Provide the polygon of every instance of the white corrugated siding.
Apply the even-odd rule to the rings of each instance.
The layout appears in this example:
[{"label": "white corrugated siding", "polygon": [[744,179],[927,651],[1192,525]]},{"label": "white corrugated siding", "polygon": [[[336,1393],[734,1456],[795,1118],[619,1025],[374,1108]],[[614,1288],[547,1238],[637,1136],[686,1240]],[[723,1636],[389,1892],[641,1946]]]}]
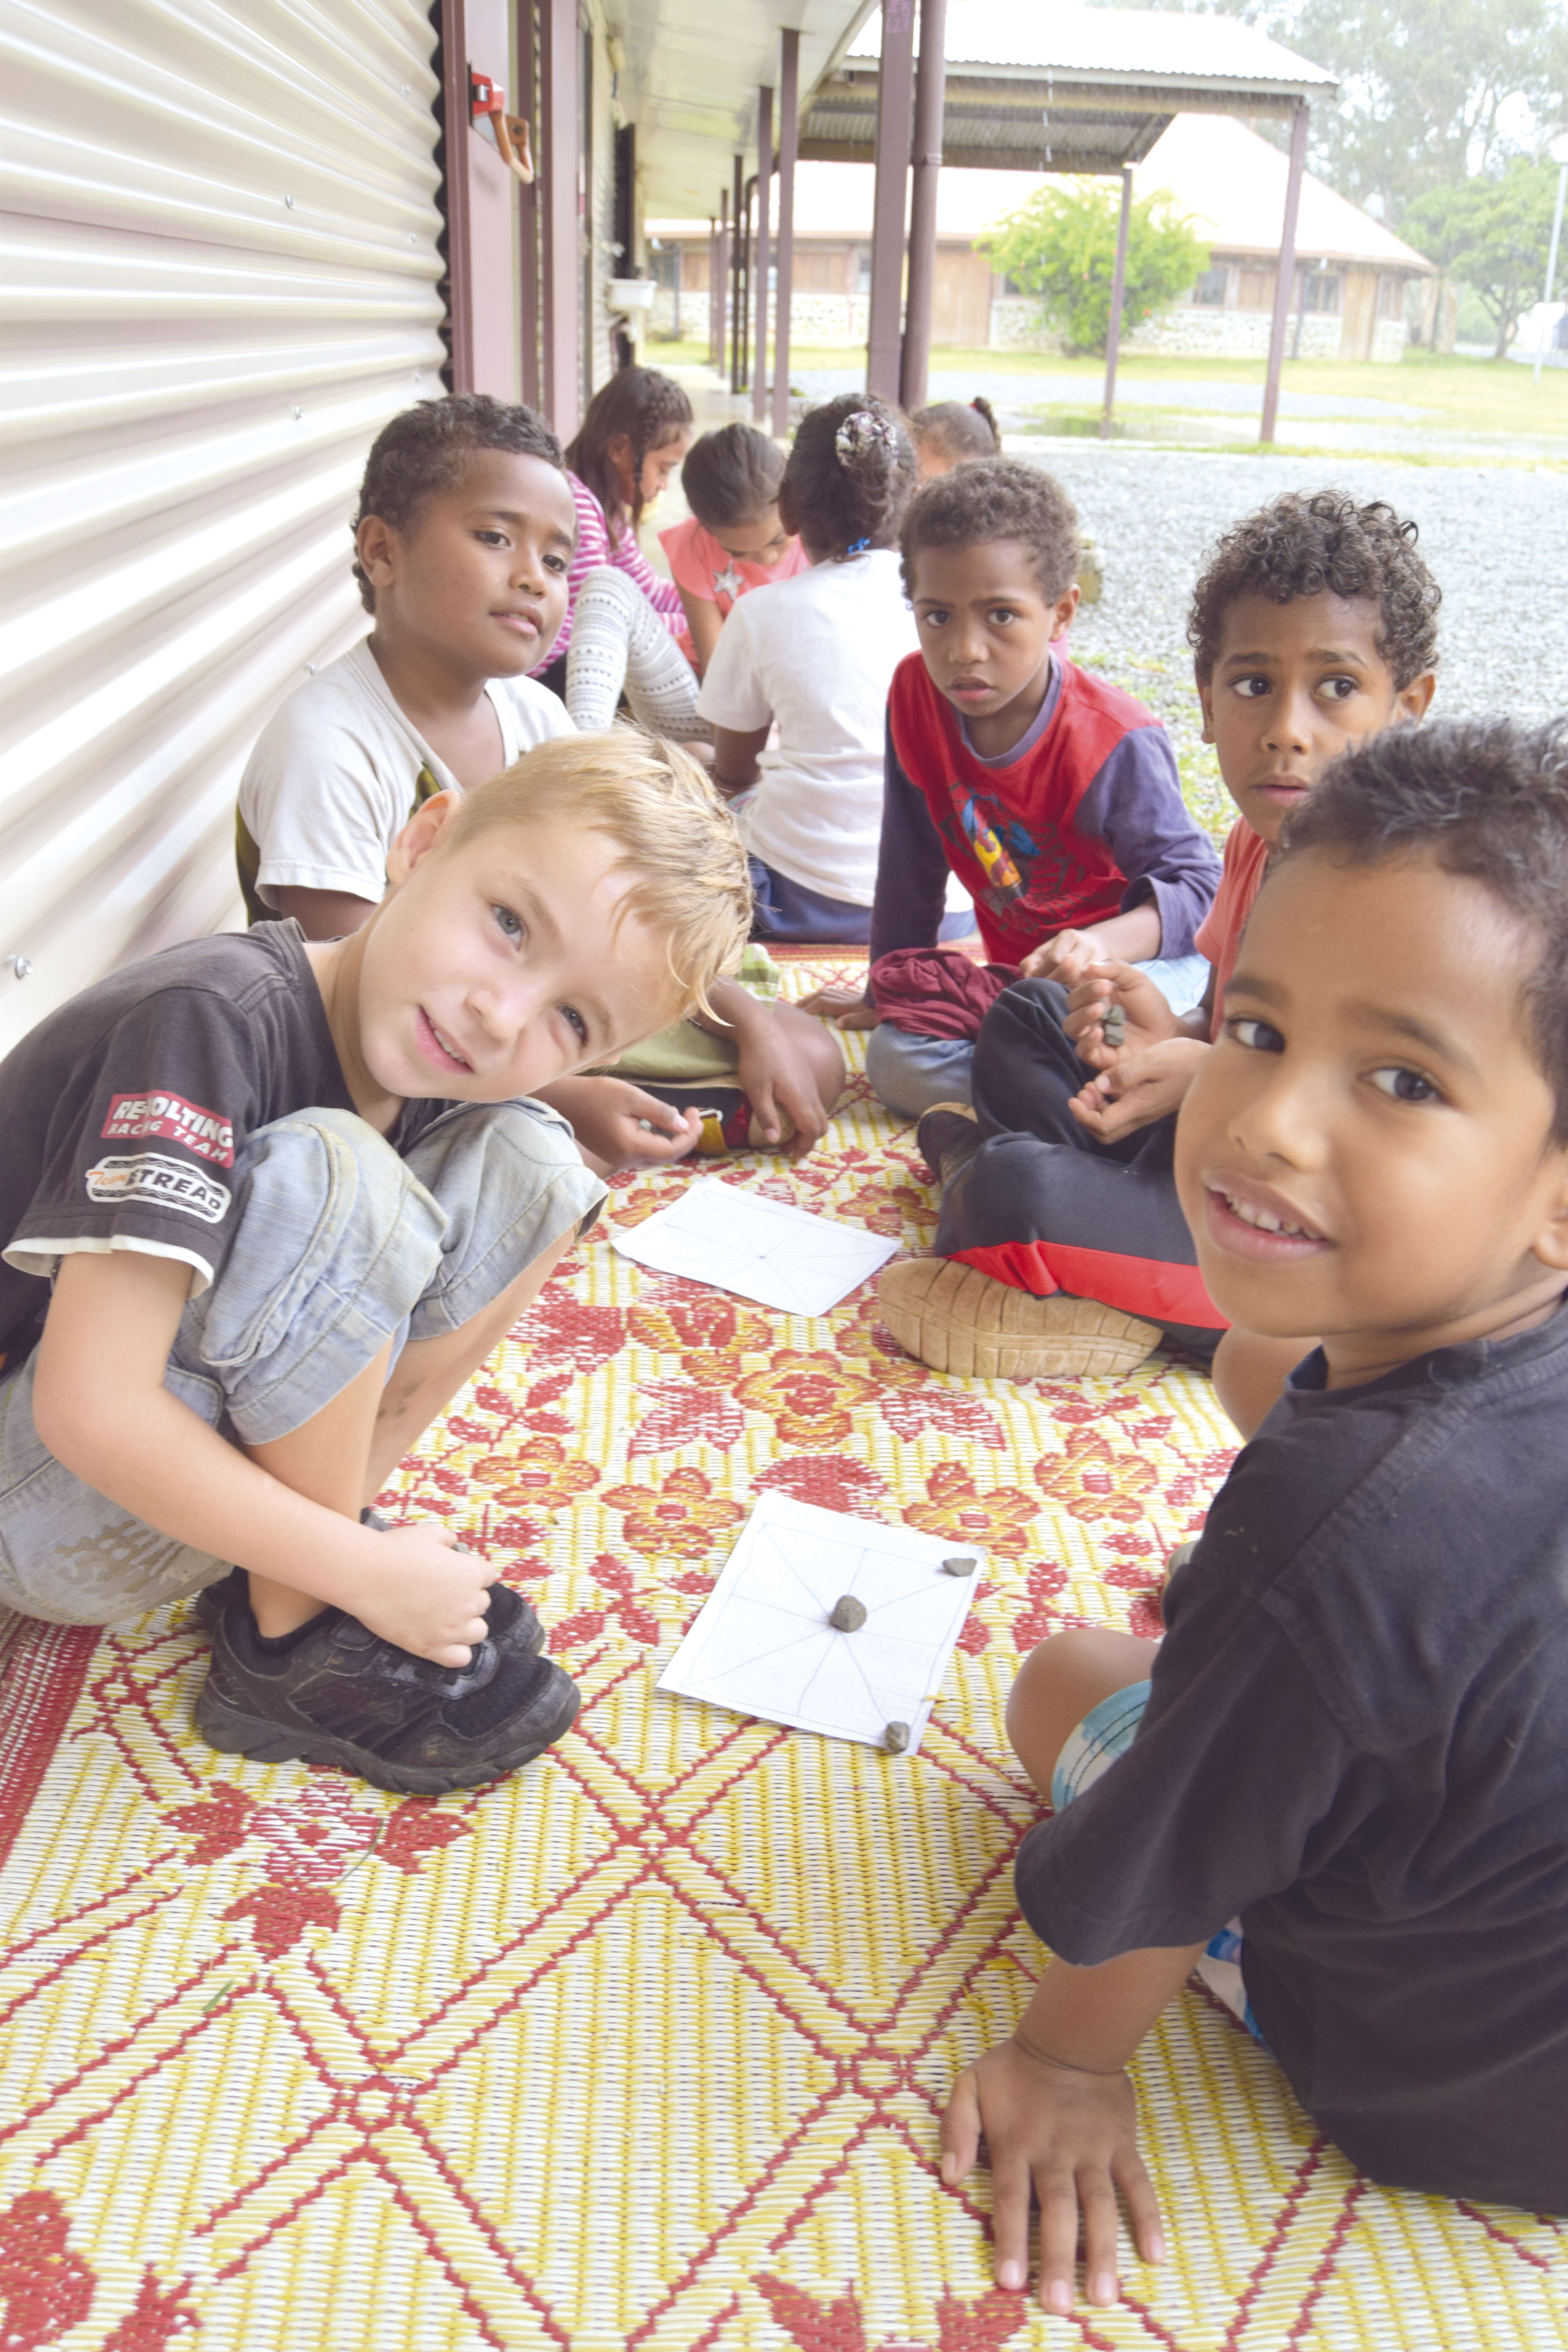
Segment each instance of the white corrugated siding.
[{"label": "white corrugated siding", "polygon": [[442,388],[432,25],[412,0],[4,0],[3,30],[6,490],[0,537],[7,554],[0,647],[0,953],[32,960],[26,982],[0,967],[0,1052],[47,1010],[114,966],[170,941],[238,921],[232,823],[238,776],[259,726],[286,692],[367,625],[349,576],[349,520],[367,445],[389,414]]}]

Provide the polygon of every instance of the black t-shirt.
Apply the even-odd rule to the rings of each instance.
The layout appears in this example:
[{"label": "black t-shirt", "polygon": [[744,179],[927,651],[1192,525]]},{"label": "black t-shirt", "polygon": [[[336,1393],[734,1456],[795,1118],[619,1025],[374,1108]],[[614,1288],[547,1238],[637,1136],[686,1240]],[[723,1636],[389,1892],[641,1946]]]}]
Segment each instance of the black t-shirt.
[{"label": "black t-shirt", "polygon": [[[14,1358],[36,1340],[48,1300],[48,1278],[63,1254],[131,1244],[182,1259],[195,1268],[195,1292],[211,1281],[232,1239],[236,1213],[231,1175],[237,1149],[254,1130],[309,1106],[353,1110],[299,926],[289,919],[179,945],[100,981],[44,1019],[0,1065],[0,1349]],[[408,1103],[390,1140],[403,1151],[449,1106],[435,1101]]]},{"label": "black t-shirt", "polygon": [[1172,1580],[1148,1709],[1131,1748],[1078,1801],[1028,1833],[1016,1867],[1021,1907],[1050,1949],[1077,1965],[1205,1938],[1238,1911],[1245,1929],[1244,1979],[1261,2030],[1304,2105],[1349,2156],[1378,2180],[1430,2191],[1568,2212],[1568,1307],[1545,1325],[1510,1339],[1440,1350],[1362,1388],[1325,1392],[1321,1353],[1305,1363],[1217,1496],[1194,1557]]}]

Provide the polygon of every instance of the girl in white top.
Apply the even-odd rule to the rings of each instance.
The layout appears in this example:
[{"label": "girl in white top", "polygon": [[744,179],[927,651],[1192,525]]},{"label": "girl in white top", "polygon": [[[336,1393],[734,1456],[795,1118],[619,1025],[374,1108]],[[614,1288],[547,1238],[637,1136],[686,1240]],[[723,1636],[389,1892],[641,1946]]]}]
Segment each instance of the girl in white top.
[{"label": "girl in white top", "polygon": [[714,730],[716,782],[735,803],[758,897],[754,935],[764,939],[856,943],[868,940],[882,811],[886,702],[893,669],[918,645],[915,625],[901,589],[897,542],[901,516],[916,484],[915,455],[898,411],[870,394],[845,394],[809,412],[796,432],[779,493],[780,522],[799,536],[811,567],[792,579],[754,589],[736,604],[724,623],[700,688],[697,709]]}]

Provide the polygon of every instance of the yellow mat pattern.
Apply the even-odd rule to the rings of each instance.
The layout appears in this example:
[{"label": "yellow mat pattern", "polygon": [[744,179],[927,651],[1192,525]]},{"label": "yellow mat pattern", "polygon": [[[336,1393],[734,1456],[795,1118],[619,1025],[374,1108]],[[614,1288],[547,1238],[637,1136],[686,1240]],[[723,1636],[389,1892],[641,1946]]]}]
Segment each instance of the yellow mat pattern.
[{"label": "yellow mat pattern", "polygon": [[[8,1684],[16,1811],[0,1988],[0,2346],[143,2352],[173,2343],[214,2352],[980,2352],[1086,2347],[1093,2352],[1516,2352],[1568,2345],[1559,2226],[1370,2187],[1313,2132],[1266,2054],[1194,1990],[1175,2003],[1137,2062],[1148,2154],[1173,2227],[1170,2263],[1131,2272],[1125,2303],[1066,2322],[990,2289],[984,2179],[948,2194],[935,2174],[935,2121],[954,2070],[1012,2023],[1038,1961],[1011,1904],[1010,1857],[1036,1807],[1005,1748],[1000,1710],[1021,1653],[1063,1621],[1150,1626],[1159,1562],[1198,1522],[1230,1452],[1206,1380],[1165,1356],[1126,1381],[1017,1386],[929,1376],[879,1336],[869,1290],[815,1324],[645,1272],[591,1240],[397,1482],[401,1498],[445,1517],[530,1593],[585,1696],[578,1730],[521,1778],[460,1800],[398,1801],[334,1774],[216,1758],[190,1733],[202,1644],[168,1614],[102,1638],[25,1634]],[[654,1679],[710,1587],[752,1499],[767,1486],[983,1545],[989,1567],[921,1753],[895,1759],[652,1695]],[[924,1243],[933,1198],[910,1133],[875,1111],[859,1083],[824,1150],[796,1171],[768,1159],[729,1163],[727,1179]],[[679,1173],[622,1185],[612,1213],[632,1222],[688,1181]]]}]

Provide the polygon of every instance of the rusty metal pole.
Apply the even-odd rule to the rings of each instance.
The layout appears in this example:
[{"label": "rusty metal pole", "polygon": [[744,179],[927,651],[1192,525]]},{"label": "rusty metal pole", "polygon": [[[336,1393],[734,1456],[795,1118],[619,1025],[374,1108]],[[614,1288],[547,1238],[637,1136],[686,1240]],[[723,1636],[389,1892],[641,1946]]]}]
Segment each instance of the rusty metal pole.
[{"label": "rusty metal pole", "polygon": [[758,86],[758,164],[757,187],[755,360],[752,373],[752,412],[754,422],[762,426],[767,415],[768,400],[767,366],[768,287],[773,152],[773,89],[768,86]]},{"label": "rusty metal pole", "polygon": [[798,149],[798,85],[800,33],[786,29],[782,36],[778,157],[779,215],[777,249],[772,429],[775,437],[783,438],[788,430],[790,356],[793,287],[795,175]]},{"label": "rusty metal pole", "polygon": [[1299,102],[1292,121],[1288,178],[1259,442],[1271,445],[1275,436],[1286,329],[1293,288],[1297,229],[1301,180],[1304,167],[1310,112],[1307,102]]},{"label": "rusty metal pole", "polygon": [[1133,183],[1132,166],[1122,166],[1122,186],[1107,342],[1103,409],[1098,436],[1108,441],[1111,435],[1117,367],[1125,295],[1126,268]]},{"label": "rusty metal pole", "polygon": [[906,197],[912,131],[914,0],[883,0],[881,49],[879,76],[867,381],[868,390],[895,403],[899,399]]},{"label": "rusty metal pole", "polygon": [[579,63],[576,0],[542,0],[540,77],[543,226],[542,240],[542,363],[541,390],[543,407],[563,444],[574,438],[581,417],[583,329],[578,184]]},{"label": "rusty metal pole", "polygon": [[907,413],[925,404],[932,322],[938,191],[942,155],[945,85],[945,0],[921,0],[919,63],[915,99],[909,250],[909,281],[900,372],[900,401]]},{"label": "rusty metal pole", "polygon": [[743,220],[744,174],[743,157],[738,153],[733,160],[731,207],[731,329],[730,386],[732,394],[742,390],[742,275],[745,237]]}]

